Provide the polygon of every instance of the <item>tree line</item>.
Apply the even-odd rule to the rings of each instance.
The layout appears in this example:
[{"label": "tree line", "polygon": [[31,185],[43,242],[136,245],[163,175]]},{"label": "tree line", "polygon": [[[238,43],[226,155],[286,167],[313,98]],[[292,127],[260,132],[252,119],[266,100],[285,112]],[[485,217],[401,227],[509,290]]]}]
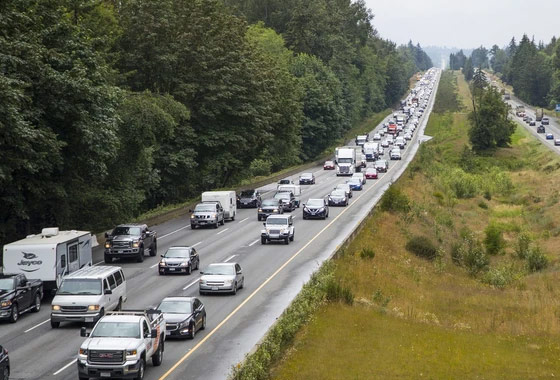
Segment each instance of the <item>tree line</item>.
[{"label": "tree line", "polygon": [[159,205],[183,201],[206,189],[229,186],[254,175],[261,175],[314,158],[360,120],[395,103],[407,90],[410,76],[432,65],[418,44],[399,46],[380,37],[372,25],[373,17],[363,0],[266,0],[5,0],[0,13],[0,242],[4,243],[47,226],[99,230],[134,217]]},{"label": "tree line", "polygon": [[508,45],[502,48],[494,44],[490,50],[483,47],[474,50],[468,59],[462,52],[450,55],[450,67],[454,70],[462,69],[468,80],[472,79],[475,68],[492,69],[503,81],[512,86],[515,93],[520,99],[532,105],[552,108],[560,102],[560,42],[554,36],[549,43],[539,42],[537,43],[524,34],[518,43],[514,36]]}]

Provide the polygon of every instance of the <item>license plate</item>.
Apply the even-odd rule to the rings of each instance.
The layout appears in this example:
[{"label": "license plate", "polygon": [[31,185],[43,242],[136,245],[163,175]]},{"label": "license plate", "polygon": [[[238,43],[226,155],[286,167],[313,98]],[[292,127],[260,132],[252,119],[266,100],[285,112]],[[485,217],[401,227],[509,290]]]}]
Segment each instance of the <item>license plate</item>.
[{"label": "license plate", "polygon": [[166,336],[167,336],[171,335],[171,331],[166,331]]},{"label": "license plate", "polygon": [[170,271],[175,271],[175,268],[169,268]]},{"label": "license plate", "polygon": [[124,251],[123,250],[119,250],[118,253],[123,253]]},{"label": "license plate", "polygon": [[111,377],[111,373],[109,372],[100,372],[99,375],[100,373],[100,377],[108,378]]},{"label": "license plate", "polygon": [[217,291],[218,289],[218,287],[212,287],[213,292],[214,291]]},{"label": "license plate", "polygon": [[85,322],[93,322],[94,319],[91,317],[86,317],[85,320]]}]

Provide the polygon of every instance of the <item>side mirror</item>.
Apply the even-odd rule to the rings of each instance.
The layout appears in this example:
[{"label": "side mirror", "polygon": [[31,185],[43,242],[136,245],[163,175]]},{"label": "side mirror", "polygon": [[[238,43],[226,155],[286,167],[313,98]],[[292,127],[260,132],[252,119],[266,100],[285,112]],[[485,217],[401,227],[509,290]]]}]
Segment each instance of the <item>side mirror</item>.
[{"label": "side mirror", "polygon": [[107,240],[109,238],[109,234],[110,233],[106,232],[105,231],[104,236]]},{"label": "side mirror", "polygon": [[203,271],[199,271],[201,272],[199,273],[203,275],[205,273]]},{"label": "side mirror", "polygon": [[304,207],[307,205],[304,203],[301,205]]},{"label": "side mirror", "polygon": [[191,209],[188,210],[189,213],[193,213],[193,210]]},{"label": "side mirror", "polygon": [[89,337],[90,335],[87,331],[86,327],[81,327],[80,332],[80,336],[83,337]]},{"label": "side mirror", "polygon": [[112,294],[112,290],[110,289],[106,289],[104,292],[105,295],[110,295]]},{"label": "side mirror", "polygon": [[157,338],[157,330],[154,329],[150,331],[150,338],[154,339]]},{"label": "side mirror", "polygon": [[263,226],[266,226],[266,222],[265,223],[264,221]]},{"label": "side mirror", "polygon": [[163,258],[164,256],[165,255],[161,255],[159,256]]}]

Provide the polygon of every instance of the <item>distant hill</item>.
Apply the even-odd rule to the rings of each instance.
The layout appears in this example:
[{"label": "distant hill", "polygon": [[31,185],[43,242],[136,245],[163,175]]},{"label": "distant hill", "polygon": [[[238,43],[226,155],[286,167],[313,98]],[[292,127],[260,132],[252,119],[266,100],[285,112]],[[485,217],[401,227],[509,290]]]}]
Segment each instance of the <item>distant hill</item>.
[{"label": "distant hill", "polygon": [[[451,53],[455,53],[462,49],[460,48],[453,47],[427,46],[422,48],[428,55],[431,59],[435,67],[446,68],[449,64],[449,56]],[[469,57],[473,49],[472,48],[468,49],[463,49],[464,54]]]}]

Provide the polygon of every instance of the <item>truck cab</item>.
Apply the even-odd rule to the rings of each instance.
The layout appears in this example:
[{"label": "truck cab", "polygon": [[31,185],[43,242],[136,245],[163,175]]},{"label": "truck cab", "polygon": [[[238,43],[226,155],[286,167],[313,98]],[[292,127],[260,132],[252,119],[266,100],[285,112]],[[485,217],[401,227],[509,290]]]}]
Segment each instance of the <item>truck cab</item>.
[{"label": "truck cab", "polygon": [[106,240],[105,245],[104,259],[105,263],[112,263],[114,258],[136,258],[136,262],[143,262],[145,251],[148,248],[150,256],[156,256],[157,252],[157,235],[155,231],[151,231],[146,224],[123,224],[115,227],[111,233],[105,233]]},{"label": "truck cab", "polygon": [[0,310],[0,319],[6,319],[13,324],[19,319],[19,315],[30,310],[36,312],[40,310],[43,293],[43,285],[41,280],[28,280],[24,274],[0,274],[0,299],[1,303]]}]

